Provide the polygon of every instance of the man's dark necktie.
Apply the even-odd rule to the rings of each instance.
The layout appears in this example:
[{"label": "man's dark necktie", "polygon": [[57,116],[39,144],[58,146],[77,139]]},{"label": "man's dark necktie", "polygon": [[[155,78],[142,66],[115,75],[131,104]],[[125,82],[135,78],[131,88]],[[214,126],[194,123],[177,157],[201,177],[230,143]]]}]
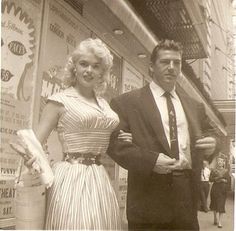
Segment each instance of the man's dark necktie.
[{"label": "man's dark necktie", "polygon": [[176,115],[173,103],[171,99],[171,95],[169,92],[165,92],[164,95],[166,98],[168,112],[169,118],[169,125],[170,141],[171,153],[173,158],[178,159],[179,159],[179,152],[178,141],[177,126],[176,119]]}]

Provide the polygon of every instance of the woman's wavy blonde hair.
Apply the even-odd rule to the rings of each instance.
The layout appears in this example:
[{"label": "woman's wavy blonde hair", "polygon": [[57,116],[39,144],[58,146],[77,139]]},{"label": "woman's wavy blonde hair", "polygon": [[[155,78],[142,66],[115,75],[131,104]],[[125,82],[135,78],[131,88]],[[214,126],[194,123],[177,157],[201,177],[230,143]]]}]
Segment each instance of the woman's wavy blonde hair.
[{"label": "woman's wavy blonde hair", "polygon": [[74,86],[76,83],[76,63],[79,57],[86,52],[90,51],[93,52],[96,57],[101,58],[104,71],[102,77],[102,82],[97,85],[94,89],[95,93],[99,95],[103,94],[106,90],[108,81],[110,76],[110,72],[113,64],[113,57],[106,45],[99,39],[97,37],[96,39],[88,38],[80,43],[78,46],[69,57],[66,64],[64,72],[64,77],[63,81],[66,87]]}]

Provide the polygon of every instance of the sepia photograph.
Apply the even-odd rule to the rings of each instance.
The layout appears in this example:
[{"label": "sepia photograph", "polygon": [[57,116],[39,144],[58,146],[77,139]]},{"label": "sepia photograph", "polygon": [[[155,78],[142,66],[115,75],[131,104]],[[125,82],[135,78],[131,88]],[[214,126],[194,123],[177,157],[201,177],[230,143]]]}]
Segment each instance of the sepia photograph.
[{"label": "sepia photograph", "polygon": [[235,153],[236,39],[236,0],[1,0],[1,69],[0,128],[1,132],[0,155],[0,229],[7,230],[152,231],[236,231],[235,204]]}]

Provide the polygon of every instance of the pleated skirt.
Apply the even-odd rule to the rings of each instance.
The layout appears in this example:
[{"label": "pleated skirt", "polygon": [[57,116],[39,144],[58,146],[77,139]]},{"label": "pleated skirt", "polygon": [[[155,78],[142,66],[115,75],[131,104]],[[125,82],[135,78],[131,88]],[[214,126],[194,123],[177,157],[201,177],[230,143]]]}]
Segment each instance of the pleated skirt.
[{"label": "pleated skirt", "polygon": [[50,230],[121,230],[121,225],[119,213],[119,208],[116,196],[106,171],[102,165],[95,165],[95,164],[88,166],[81,164],[74,164],[64,161],[55,164],[53,168],[55,176],[54,182],[52,186],[48,191],[47,196],[47,212],[45,229]]}]

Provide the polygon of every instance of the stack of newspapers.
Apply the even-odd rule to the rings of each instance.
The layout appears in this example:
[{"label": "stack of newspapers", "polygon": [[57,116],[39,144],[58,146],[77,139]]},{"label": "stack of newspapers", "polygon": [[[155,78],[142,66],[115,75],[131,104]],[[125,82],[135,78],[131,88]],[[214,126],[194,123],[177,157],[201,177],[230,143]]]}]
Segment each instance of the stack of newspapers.
[{"label": "stack of newspapers", "polygon": [[19,154],[23,157],[24,161],[26,161],[34,157],[37,159],[33,162],[33,163],[31,168],[26,171],[22,172],[21,173],[21,178],[19,183],[24,185],[25,186],[31,186],[39,184],[43,184],[47,187],[50,187],[52,185],[54,177],[53,173],[48,161],[47,156],[44,151],[41,144],[40,143],[36,137],[32,129],[23,129],[17,131],[17,135],[16,139],[12,142],[10,144],[11,147]]}]

